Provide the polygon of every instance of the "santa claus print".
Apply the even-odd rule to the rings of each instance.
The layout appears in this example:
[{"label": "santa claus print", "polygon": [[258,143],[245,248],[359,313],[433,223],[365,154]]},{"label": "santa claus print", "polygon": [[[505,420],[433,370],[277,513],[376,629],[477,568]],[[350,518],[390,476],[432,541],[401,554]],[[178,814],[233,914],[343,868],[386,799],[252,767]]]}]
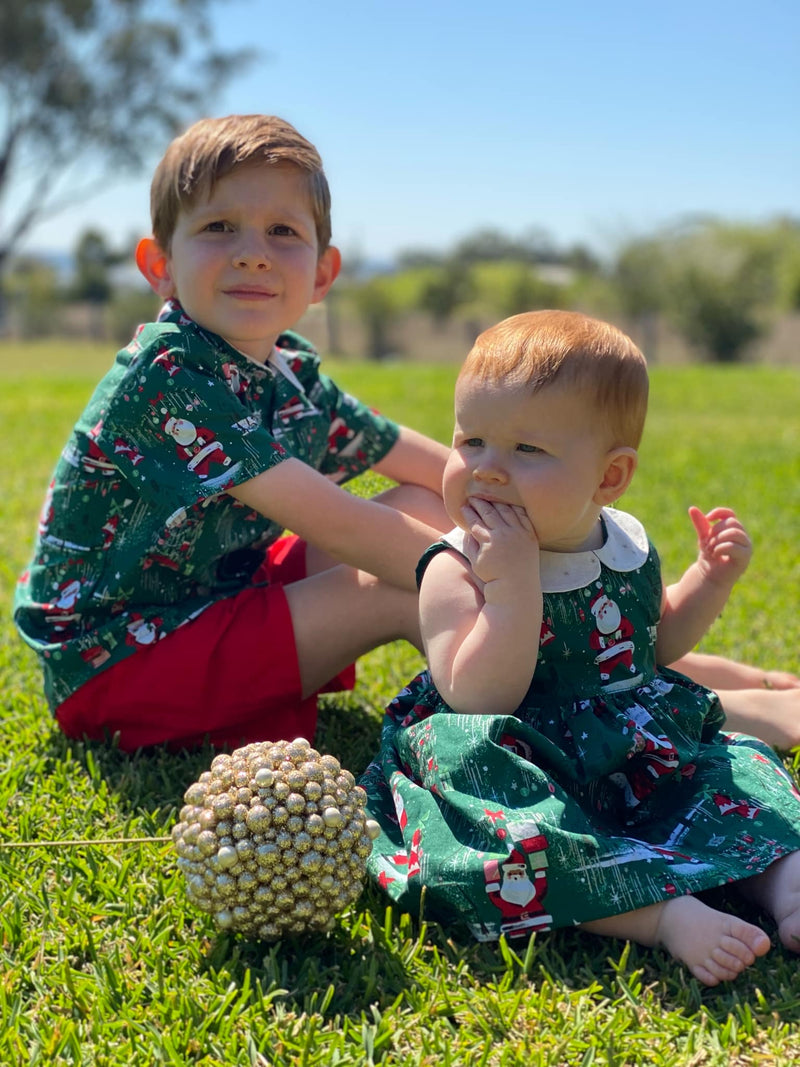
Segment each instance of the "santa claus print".
[{"label": "santa claus print", "polygon": [[202,479],[207,479],[212,464],[228,467],[231,463],[230,457],[226,455],[221,444],[210,430],[197,426],[187,419],[169,415],[164,421],[162,427],[166,433],[174,439],[178,455],[187,462],[187,468]]},{"label": "santa claus print", "polygon": [[548,929],[552,921],[552,916],[546,912],[543,902],[548,890],[546,849],[547,841],[546,835],[538,833],[518,841],[506,860],[488,860],[484,862],[484,874],[487,895],[501,915],[500,931],[508,936],[518,936],[531,929]]},{"label": "santa claus print", "polygon": [[553,629],[553,624],[552,619],[548,617],[542,620],[540,631],[539,645],[542,647],[551,643],[555,640],[555,633]]},{"label": "santa claus print", "polygon": [[101,533],[103,540],[103,549],[106,550],[110,548],[116,536],[120,520],[120,515],[113,515],[108,517],[106,521],[101,528]]},{"label": "santa claus print", "polygon": [[273,428],[273,433],[278,436],[279,427],[278,423],[285,429],[290,423],[298,419],[309,417],[318,413],[317,409],[308,403],[307,399],[302,398],[299,394],[295,394],[281,405],[275,413],[276,422]]},{"label": "santa claus print", "polygon": [[114,442],[114,451],[115,455],[121,455],[127,458],[134,467],[143,461],[144,457],[136,445],[131,444],[124,437],[117,437]]},{"label": "santa claus print", "polygon": [[160,367],[166,371],[167,375],[171,378],[175,376],[181,368],[171,357],[170,349],[167,347],[162,347],[154,359],[153,364]]},{"label": "santa claus print", "polygon": [[70,624],[80,618],[80,613],[76,609],[77,603],[81,595],[82,583],[80,579],[67,578],[59,584],[54,599],[44,606],[47,612],[45,617],[47,622],[51,623],[55,632],[62,633],[69,628]]},{"label": "santa claus print", "polygon": [[126,644],[141,647],[153,645],[163,636],[159,629],[162,622],[162,618],[144,619],[138,612],[131,615],[131,621],[127,626]]},{"label": "santa claus print", "polygon": [[87,450],[80,460],[82,470],[88,474],[105,478],[114,476],[117,472],[117,468],[91,437],[87,437]]},{"label": "santa claus print", "polygon": [[[600,672],[601,688],[609,692],[631,688],[644,680],[633,663],[634,643],[632,639],[635,630],[629,619],[622,615],[619,605],[601,587],[590,603],[590,610],[595,622],[595,628],[589,639],[590,647],[597,653],[595,660]],[[612,676],[615,672],[624,675],[612,681]]]},{"label": "santa claus print", "polygon": [[229,388],[235,396],[240,397],[246,393],[249,382],[241,374],[240,370],[236,364],[227,362],[222,365],[223,373]]}]

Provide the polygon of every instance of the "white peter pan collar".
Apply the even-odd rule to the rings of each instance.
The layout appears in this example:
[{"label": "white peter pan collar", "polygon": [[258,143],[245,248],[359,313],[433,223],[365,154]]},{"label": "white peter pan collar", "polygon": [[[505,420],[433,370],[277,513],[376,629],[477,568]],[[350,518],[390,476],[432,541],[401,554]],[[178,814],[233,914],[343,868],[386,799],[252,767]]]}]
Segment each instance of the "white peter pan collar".
[{"label": "white peter pan collar", "polygon": [[[602,565],[619,572],[629,572],[639,569],[647,560],[649,553],[649,545],[646,532],[640,521],[630,514],[611,508],[603,508],[601,514],[606,536],[604,543],[599,549],[572,553],[563,553],[544,551],[540,552],[540,568],[542,591],[546,593],[564,592],[582,588],[599,577]],[[464,556],[464,545],[467,535],[463,529],[456,528],[441,538]]]}]

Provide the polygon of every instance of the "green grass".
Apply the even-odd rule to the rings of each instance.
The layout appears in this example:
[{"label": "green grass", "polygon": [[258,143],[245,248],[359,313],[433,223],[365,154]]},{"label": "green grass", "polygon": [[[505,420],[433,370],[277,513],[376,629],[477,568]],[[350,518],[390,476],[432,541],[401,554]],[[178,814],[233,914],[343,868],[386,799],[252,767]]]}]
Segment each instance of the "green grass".
[{"label": "green grass", "polygon": [[[702,987],[663,953],[567,931],[535,936],[528,944],[475,945],[461,930],[427,926],[389,908],[373,887],[339,919],[332,934],[269,946],[218,933],[209,917],[190,908],[168,843],[0,849],[0,1065],[262,1064],[647,1065],[790,1064],[800,1060],[800,977],[795,959],[777,946],[738,981],[711,991]],[[757,544],[753,564],[703,648],[797,670],[800,641],[798,521],[800,506],[800,375],[775,368],[654,368],[651,413],[638,476],[623,505],[641,515],[659,546],[668,580],[676,577],[694,554],[687,505],[733,504],[747,523]],[[123,756],[111,747],[67,743],[53,727],[40,694],[35,661],[14,635],[6,609],[0,634],[3,710],[0,726],[0,842],[167,835],[185,788],[207,766],[210,754]],[[0,409],[5,439],[0,546],[3,596],[8,607],[15,577],[27,560],[35,520],[57,451],[109,356],[106,351],[73,343],[57,353],[50,346],[0,347]],[[317,743],[358,773],[376,746],[382,707],[420,663],[410,647],[398,644],[364,658],[355,694],[325,700]],[[399,419],[446,441],[450,431],[454,367],[341,363],[328,367],[340,382]]]}]

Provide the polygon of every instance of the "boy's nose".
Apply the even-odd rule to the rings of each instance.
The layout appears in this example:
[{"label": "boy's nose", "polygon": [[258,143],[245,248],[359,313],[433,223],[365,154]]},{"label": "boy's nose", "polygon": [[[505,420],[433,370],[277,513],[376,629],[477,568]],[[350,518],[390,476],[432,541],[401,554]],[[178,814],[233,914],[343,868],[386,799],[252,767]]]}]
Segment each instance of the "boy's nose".
[{"label": "boy's nose", "polygon": [[271,269],[271,261],[265,243],[255,238],[246,238],[240,242],[233,256],[234,266],[251,269]]}]

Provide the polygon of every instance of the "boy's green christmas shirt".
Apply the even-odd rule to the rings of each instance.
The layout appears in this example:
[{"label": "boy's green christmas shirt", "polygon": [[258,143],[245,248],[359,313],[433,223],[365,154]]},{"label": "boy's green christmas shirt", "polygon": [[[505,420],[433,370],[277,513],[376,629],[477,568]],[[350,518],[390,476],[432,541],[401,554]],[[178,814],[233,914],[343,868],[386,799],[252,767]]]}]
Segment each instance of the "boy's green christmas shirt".
[{"label": "boy's green christmas shirt", "polygon": [[261,365],[190,320],[176,303],[169,303],[156,321],[140,328],[95,390],[59,459],[42,511],[32,561],[18,583],[14,617],[23,639],[36,650],[43,665],[46,696],[54,708],[89,678],[193,619],[208,606],[247,587],[268,546],[284,532],[281,526],[235,500],[227,491],[292,456],[341,484],[370,468],[390,451],[398,436],[398,426],[344,392],[320,371],[320,358],[308,342],[293,332],[282,334],[268,363]]}]

